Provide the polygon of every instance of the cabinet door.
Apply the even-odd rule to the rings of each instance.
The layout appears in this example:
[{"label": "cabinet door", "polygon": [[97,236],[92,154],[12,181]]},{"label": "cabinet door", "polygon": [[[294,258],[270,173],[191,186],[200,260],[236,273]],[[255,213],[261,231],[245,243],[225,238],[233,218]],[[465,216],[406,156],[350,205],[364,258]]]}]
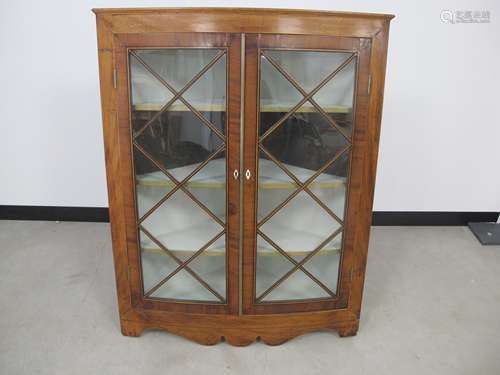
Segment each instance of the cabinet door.
[{"label": "cabinet door", "polygon": [[115,40],[115,55],[118,72],[118,113],[122,180],[127,192],[124,198],[126,228],[128,241],[127,250],[130,266],[129,279],[133,305],[139,308],[191,312],[218,313],[235,313],[238,307],[239,181],[233,177],[233,171],[239,169],[240,35],[196,33],[170,34],[153,33],[122,35]]},{"label": "cabinet door", "polygon": [[354,254],[356,215],[360,200],[364,143],[363,138],[366,131],[370,39],[280,35],[247,35],[246,42],[244,165],[247,170],[244,187],[244,239],[243,304],[244,312],[254,314],[308,311],[327,309],[345,308],[348,303]]}]

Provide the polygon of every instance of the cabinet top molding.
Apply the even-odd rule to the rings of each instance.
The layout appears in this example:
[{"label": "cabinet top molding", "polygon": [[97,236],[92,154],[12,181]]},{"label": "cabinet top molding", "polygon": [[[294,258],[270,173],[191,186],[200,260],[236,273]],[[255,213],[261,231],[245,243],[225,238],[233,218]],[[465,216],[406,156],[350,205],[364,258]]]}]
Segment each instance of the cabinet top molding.
[{"label": "cabinet top molding", "polygon": [[328,35],[362,37],[373,37],[395,16],[390,14],[322,11],[312,10],[265,8],[96,8],[92,10],[106,25],[112,33],[120,34],[126,33],[167,32],[217,32],[240,33],[272,33],[295,34]]},{"label": "cabinet top molding", "polygon": [[172,7],[154,7],[142,8],[93,8],[92,11],[96,14],[104,13],[107,14],[133,14],[156,13],[176,13],[201,12],[209,14],[214,13],[227,14],[225,13],[246,15],[251,14],[259,14],[271,12],[275,14],[314,15],[362,18],[391,19],[396,16],[389,14],[353,12],[317,10],[297,9],[275,8],[238,8],[216,7],[182,7],[178,8]]}]

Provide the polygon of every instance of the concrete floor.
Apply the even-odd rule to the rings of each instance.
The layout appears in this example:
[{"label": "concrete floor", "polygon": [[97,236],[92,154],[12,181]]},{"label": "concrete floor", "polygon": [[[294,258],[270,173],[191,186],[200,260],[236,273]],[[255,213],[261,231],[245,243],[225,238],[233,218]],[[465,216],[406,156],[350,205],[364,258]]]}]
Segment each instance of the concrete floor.
[{"label": "concrete floor", "polygon": [[109,224],[2,221],[0,229],[0,374],[227,374],[406,374],[500,374],[500,246],[482,247],[466,227],[373,227],[361,327],[357,337],[340,339],[335,333],[323,332],[304,335],[278,347],[269,347],[259,342],[245,348],[236,348],[224,343],[211,347],[204,347],[168,333],[151,331],[138,338],[126,338],[120,334],[116,303]]}]

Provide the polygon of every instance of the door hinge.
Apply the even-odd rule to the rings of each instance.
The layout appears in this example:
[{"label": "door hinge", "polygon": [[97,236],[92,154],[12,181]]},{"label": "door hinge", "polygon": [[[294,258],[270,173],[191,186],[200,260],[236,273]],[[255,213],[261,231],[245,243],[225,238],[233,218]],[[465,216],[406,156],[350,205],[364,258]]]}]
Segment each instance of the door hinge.
[{"label": "door hinge", "polygon": [[372,78],[371,73],[368,78],[368,86],[367,91],[369,96],[370,95],[371,89],[371,84]]},{"label": "door hinge", "polygon": [[116,90],[117,86],[117,73],[116,69],[113,69],[113,86]]}]

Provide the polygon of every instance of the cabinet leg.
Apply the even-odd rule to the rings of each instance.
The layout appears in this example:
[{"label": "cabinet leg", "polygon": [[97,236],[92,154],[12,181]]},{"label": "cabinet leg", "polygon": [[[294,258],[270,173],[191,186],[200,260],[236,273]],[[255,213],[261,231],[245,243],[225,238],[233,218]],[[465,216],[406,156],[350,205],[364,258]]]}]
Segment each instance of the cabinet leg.
[{"label": "cabinet leg", "polygon": [[121,320],[121,331],[124,336],[134,337],[138,337],[143,333],[144,329],[144,328],[141,324],[134,322],[125,320]]},{"label": "cabinet leg", "polygon": [[353,323],[350,325],[339,328],[337,328],[337,331],[340,337],[347,337],[354,336],[357,334],[359,326],[359,322],[355,322],[357,323]]}]

